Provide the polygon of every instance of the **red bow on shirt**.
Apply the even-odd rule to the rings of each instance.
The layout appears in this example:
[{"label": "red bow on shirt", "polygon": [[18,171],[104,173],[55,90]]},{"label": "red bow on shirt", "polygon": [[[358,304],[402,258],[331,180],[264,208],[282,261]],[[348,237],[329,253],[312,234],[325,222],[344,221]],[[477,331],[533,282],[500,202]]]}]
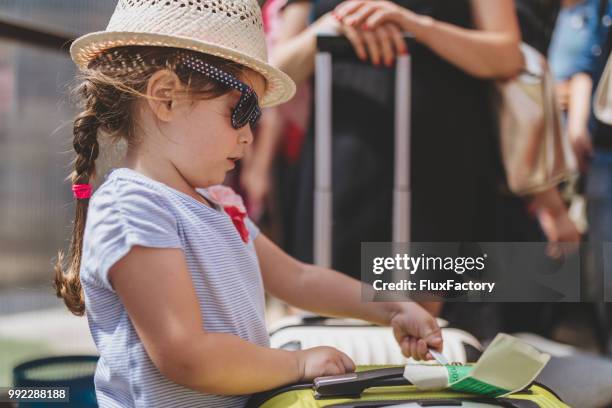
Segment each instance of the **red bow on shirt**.
[{"label": "red bow on shirt", "polygon": [[242,240],[246,243],[248,243],[249,237],[249,232],[247,228],[244,220],[246,216],[246,212],[241,211],[238,207],[234,206],[227,206],[223,208],[228,215],[229,215],[232,221],[239,233]]},{"label": "red bow on shirt", "polygon": [[207,190],[213,200],[214,200],[223,207],[225,211],[229,216],[237,230],[242,240],[247,244],[249,240],[249,232],[245,223],[245,219],[247,212],[241,197],[233,191],[233,189],[229,187],[221,185],[208,187]]}]

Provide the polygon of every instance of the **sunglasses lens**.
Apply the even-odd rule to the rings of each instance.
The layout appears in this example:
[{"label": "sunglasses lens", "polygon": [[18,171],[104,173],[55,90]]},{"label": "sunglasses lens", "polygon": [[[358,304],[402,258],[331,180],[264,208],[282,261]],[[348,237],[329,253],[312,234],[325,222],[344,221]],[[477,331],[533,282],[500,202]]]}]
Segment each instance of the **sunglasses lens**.
[{"label": "sunglasses lens", "polygon": [[259,107],[258,106],[256,110],[254,113],[251,117],[250,122],[250,124],[252,128],[255,127],[261,117],[261,111]]},{"label": "sunglasses lens", "polygon": [[233,125],[236,129],[241,128],[249,123],[252,123],[257,120],[260,113],[260,111],[256,94],[252,92],[242,97],[239,103],[234,112]]}]

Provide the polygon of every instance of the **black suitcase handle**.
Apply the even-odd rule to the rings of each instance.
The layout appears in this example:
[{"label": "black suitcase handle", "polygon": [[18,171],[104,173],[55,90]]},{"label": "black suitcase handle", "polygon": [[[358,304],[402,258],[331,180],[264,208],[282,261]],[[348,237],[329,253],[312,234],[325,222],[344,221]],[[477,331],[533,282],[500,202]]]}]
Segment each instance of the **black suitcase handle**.
[{"label": "black suitcase handle", "polygon": [[[351,43],[345,36],[336,34],[326,33],[319,33],[317,36],[317,48],[319,52],[330,52],[334,57],[347,58],[353,58],[358,59]],[[405,41],[408,46],[414,41],[414,37],[408,33],[404,33],[403,36]]]},{"label": "black suitcase handle", "polygon": [[328,376],[315,378],[313,385],[316,399],[345,397],[348,398],[358,398],[367,388],[387,386],[396,386],[411,385],[411,383],[403,377],[404,367],[393,367],[353,373],[335,376]]},{"label": "black suitcase handle", "polygon": [[315,399],[330,398],[359,398],[362,392],[369,388],[387,386],[403,386],[411,384],[403,377],[404,367],[393,367],[380,369],[370,370],[342,375],[319,377],[314,379],[313,383],[301,383],[283,387],[270,391],[254,394],[247,403],[247,408],[256,408],[275,396],[285,392],[310,389],[314,391]]}]

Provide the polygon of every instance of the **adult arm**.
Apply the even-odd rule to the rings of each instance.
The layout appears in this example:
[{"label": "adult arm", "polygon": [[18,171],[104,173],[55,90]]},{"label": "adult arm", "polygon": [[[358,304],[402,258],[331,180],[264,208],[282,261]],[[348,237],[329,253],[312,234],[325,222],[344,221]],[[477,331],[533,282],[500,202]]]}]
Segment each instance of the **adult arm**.
[{"label": "adult arm", "polygon": [[519,73],[523,65],[523,58],[519,48],[521,38],[514,6],[512,0],[471,0],[474,25],[475,29],[465,28],[413,12],[387,0],[378,1],[366,0],[351,0],[340,4],[335,11],[347,25],[374,28],[383,23],[390,22],[396,23],[405,31],[412,33],[416,39],[427,46],[444,59],[474,76],[485,78],[509,78]]}]

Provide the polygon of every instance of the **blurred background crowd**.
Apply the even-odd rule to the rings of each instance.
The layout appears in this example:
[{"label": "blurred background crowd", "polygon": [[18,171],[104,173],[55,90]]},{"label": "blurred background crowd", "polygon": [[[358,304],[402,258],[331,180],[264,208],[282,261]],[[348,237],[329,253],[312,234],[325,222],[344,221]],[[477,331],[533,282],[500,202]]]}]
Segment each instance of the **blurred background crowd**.
[{"label": "blurred background crowd", "polygon": [[[408,32],[418,17],[427,16],[447,25],[428,34],[417,33],[409,51],[412,56],[412,242],[593,242],[582,257],[582,290],[585,299],[602,299],[605,244],[612,233],[611,127],[593,116],[592,98],[610,53],[611,4],[604,0],[517,0],[510,2],[423,0],[382,3],[378,28],[367,30],[337,16],[341,1],[274,0],[264,3],[263,12],[272,61],[288,73],[299,85],[298,95],[289,104],[267,111],[250,154],[230,183],[244,194],[250,213],[288,252],[305,261],[313,261],[314,118],[313,72],[315,51],[311,38],[321,31],[334,31],[348,37],[361,61],[340,61],[333,67],[333,268],[360,278],[360,242],[390,241],[393,168],[393,74],[395,57],[406,51],[394,41],[394,25]],[[546,56],[555,85],[555,97],[562,116],[563,136],[569,143],[577,163],[576,177],[549,189],[530,194],[516,194],[508,188],[499,149],[500,126],[494,86],[520,74],[522,65],[516,44],[519,39]],[[429,310],[485,339],[500,331],[530,331],[552,338],[576,322],[587,325],[563,340],[590,344],[602,351],[608,350],[608,313],[601,303],[559,305],[529,303],[507,305],[431,304]]]},{"label": "blurred background crowd", "polygon": [[[586,298],[601,299],[606,242],[612,242],[612,127],[594,118],[592,102],[612,46],[612,5],[606,0],[402,0],[393,3],[377,0],[381,17],[375,29],[353,24],[335,13],[341,0],[268,0],[261,4],[271,60],[298,83],[298,93],[290,103],[265,111],[250,152],[226,181],[244,196],[249,214],[276,243],[302,261],[313,261],[314,103],[313,81],[316,34],[331,30],[349,38],[358,58],[334,64],[333,107],[333,268],[360,278],[360,242],[390,241],[393,170],[393,76],[396,57],[408,51],[412,57],[412,241],[423,242],[589,242],[594,244],[583,258],[583,289]],[[81,33],[103,29],[116,4],[115,0],[0,0],[0,293],[0,386],[10,385],[11,367],[24,359],[53,354],[95,353],[84,319],[69,316],[51,290],[52,260],[58,248],[67,245],[73,211],[70,185],[64,181],[68,172],[70,124],[74,111],[68,93],[75,71],[67,53],[69,41]],[[499,145],[500,128],[494,94],[495,86],[520,74],[523,64],[519,40],[546,56],[554,79],[556,100],[562,112],[562,126],[577,161],[576,177],[528,196],[515,194],[507,186]],[[602,301],[570,304],[429,304],[430,311],[484,339],[500,331],[527,331],[603,354],[612,353],[609,331],[612,320]],[[412,24],[422,28],[425,17],[444,23],[433,32],[419,32],[407,51],[396,35]],[[102,153],[100,173],[114,165],[119,152]],[[270,320],[289,312],[271,300]],[[360,17],[346,9],[346,16]]]}]

